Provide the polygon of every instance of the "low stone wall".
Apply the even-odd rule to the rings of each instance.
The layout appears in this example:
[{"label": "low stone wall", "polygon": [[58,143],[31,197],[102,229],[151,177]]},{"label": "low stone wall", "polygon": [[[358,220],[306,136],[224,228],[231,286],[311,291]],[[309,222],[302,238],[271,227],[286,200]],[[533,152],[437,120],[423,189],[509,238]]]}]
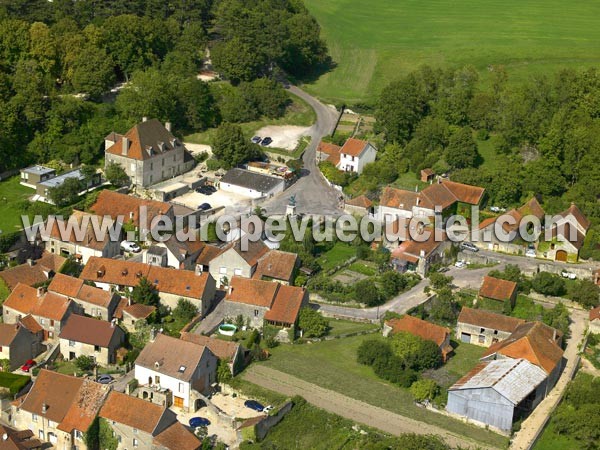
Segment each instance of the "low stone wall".
[{"label": "low stone wall", "polygon": [[260,441],[264,439],[270,430],[272,428],[278,424],[291,410],[293,406],[293,402],[289,401],[283,405],[275,415],[270,416],[266,416],[264,420],[261,421],[255,425],[255,434],[258,441]]}]

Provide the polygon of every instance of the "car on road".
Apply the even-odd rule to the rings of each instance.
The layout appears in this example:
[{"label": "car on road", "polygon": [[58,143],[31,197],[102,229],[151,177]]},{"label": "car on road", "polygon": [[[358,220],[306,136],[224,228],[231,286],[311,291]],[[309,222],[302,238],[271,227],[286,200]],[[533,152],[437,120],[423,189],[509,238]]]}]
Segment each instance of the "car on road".
[{"label": "car on road", "polygon": [[206,211],[211,209],[212,208],[210,204],[208,203],[201,203],[203,204],[199,205],[198,209],[202,211]]},{"label": "car on road", "polygon": [[189,426],[192,428],[205,427],[209,425],[211,423],[209,419],[202,417],[194,417],[189,420]]},{"label": "car on road", "polygon": [[273,405],[269,405],[265,407],[264,407],[262,412],[267,413],[265,414],[269,414],[274,408],[274,406]]},{"label": "car on road", "polygon": [[259,145],[266,146],[270,145],[273,141],[271,137],[265,137]]},{"label": "car on road", "polygon": [[478,252],[479,250],[480,249],[473,244],[474,243],[468,242],[461,242],[460,247],[460,249],[469,251],[474,252]]},{"label": "car on road", "polygon": [[128,241],[126,240],[121,242],[120,247],[123,251],[135,253],[139,253],[141,250],[140,246],[136,243],[132,241]]},{"label": "car on road", "polygon": [[256,135],[251,138],[251,142],[255,144],[260,144],[262,140],[262,138],[261,137]]},{"label": "car on road", "polygon": [[562,277],[567,278],[573,280],[574,280],[577,278],[576,274],[568,271],[562,271],[561,273]]},{"label": "car on road", "polygon": [[111,375],[107,374],[103,374],[103,375],[98,376],[97,381],[98,383],[103,384],[110,384],[114,379]]},{"label": "car on road", "polygon": [[462,268],[466,267],[466,262],[463,260],[459,260],[453,265],[458,268]]},{"label": "car on road", "polygon": [[36,362],[34,360],[30,359],[25,362],[25,363],[21,368],[21,370],[25,372],[29,372],[30,370],[36,366]]},{"label": "car on road", "polygon": [[533,244],[529,244],[525,254],[528,257],[535,257],[537,256],[536,252],[535,247]]},{"label": "car on road", "polygon": [[245,400],[244,405],[248,408],[249,408],[258,412],[262,412],[265,408],[262,404],[255,400]]},{"label": "car on road", "polygon": [[491,206],[490,209],[490,211],[496,213],[505,212],[506,210],[506,209],[501,207],[495,206]]}]

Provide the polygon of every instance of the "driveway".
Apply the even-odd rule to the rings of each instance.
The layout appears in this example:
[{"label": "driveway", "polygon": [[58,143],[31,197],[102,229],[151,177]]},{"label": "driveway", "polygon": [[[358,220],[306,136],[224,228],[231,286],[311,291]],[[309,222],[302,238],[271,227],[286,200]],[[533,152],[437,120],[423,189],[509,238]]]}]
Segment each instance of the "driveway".
[{"label": "driveway", "polygon": [[327,106],[295,86],[290,86],[289,91],[306,101],[316,112],[317,120],[307,133],[311,136],[311,141],[303,156],[304,168],[301,176],[296,183],[282,193],[268,200],[261,205],[266,211],[268,215],[277,215],[284,214],[290,197],[294,195],[296,199],[298,213],[322,215],[338,215],[342,212],[339,208],[339,192],[329,186],[318,169],[316,163],[316,149],[322,137],[331,133],[337,120],[338,112],[332,107]]},{"label": "driveway", "polygon": [[300,395],[310,403],[329,412],[336,414],[356,422],[379,429],[390,434],[397,436],[407,433],[426,434],[434,434],[439,436],[452,446],[461,446],[465,448],[486,448],[466,437],[455,435],[444,429],[408,418],[333,391],[323,388],[282,372],[260,365],[255,364],[248,368],[242,376],[245,380],[287,396]]}]

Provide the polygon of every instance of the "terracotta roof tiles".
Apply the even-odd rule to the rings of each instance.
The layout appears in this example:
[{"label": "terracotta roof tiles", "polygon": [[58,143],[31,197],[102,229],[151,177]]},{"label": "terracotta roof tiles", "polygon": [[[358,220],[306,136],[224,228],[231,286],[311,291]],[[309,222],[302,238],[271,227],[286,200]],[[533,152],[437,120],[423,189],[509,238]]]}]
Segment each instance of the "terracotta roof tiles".
[{"label": "terracotta roof tiles", "polygon": [[98,196],[96,202],[90,209],[97,215],[102,217],[107,216],[114,220],[119,220],[125,223],[131,222],[136,226],[140,227],[140,211],[142,206],[146,208],[147,224],[148,229],[153,218],[163,215],[172,215],[172,206],[168,203],[151,200],[142,199],[128,195],[109,190],[102,190]]},{"label": "terracotta roof tiles", "polygon": [[425,340],[433,341],[436,345],[440,346],[444,343],[450,332],[448,328],[437,325],[417,318],[409,315],[402,316],[404,317],[387,320],[385,324],[392,328],[392,333],[405,332],[418,336]]},{"label": "terracotta roof tiles", "polygon": [[11,290],[15,288],[18,283],[22,283],[27,285],[32,286],[46,282],[51,275],[59,270],[66,263],[66,258],[52,253],[44,252],[41,258],[32,262],[33,266],[26,263],[0,272],[0,276],[6,283]]},{"label": "terracotta roof tiles", "polygon": [[271,307],[280,284],[278,283],[253,279],[248,279],[241,277],[235,276],[231,278],[229,290],[225,298],[226,301],[254,305],[269,308]]},{"label": "terracotta roof tiles", "polygon": [[298,264],[298,258],[297,254],[275,250],[271,250],[259,259],[256,271],[253,276],[253,278],[260,279],[264,278],[290,281]]},{"label": "terracotta roof tiles", "polygon": [[210,350],[220,359],[231,361],[234,357],[241,345],[235,342],[227,341],[199,334],[187,332],[181,333],[181,340],[192,342],[198,345],[206,346]]},{"label": "terracotta roof tiles", "polygon": [[488,276],[485,276],[481,287],[478,294],[482,297],[488,298],[500,301],[504,301],[510,299],[517,290],[517,283]]},{"label": "terracotta roof tiles", "polygon": [[340,150],[340,154],[341,153],[356,157],[360,156],[365,149],[370,143],[366,141],[353,138],[348,138]]},{"label": "terracotta roof tiles", "polygon": [[301,308],[305,302],[307,294],[305,289],[300,287],[281,285],[278,290],[272,306],[266,313],[264,317],[268,321],[290,325],[296,323]]},{"label": "terracotta roof tiles", "polygon": [[463,323],[491,329],[501,330],[510,333],[516,330],[518,326],[525,323],[525,320],[486,311],[485,310],[463,307],[458,317],[458,323]]},{"label": "terracotta roof tiles", "polygon": [[154,436],[158,425],[165,414],[173,416],[176,415],[166,408],[150,402],[118,392],[112,390],[100,411],[100,417],[143,431]]},{"label": "terracotta roof tiles", "polygon": [[59,339],[63,339],[107,348],[116,333],[120,331],[117,327],[106,321],[74,314],[72,314],[62,328]]}]

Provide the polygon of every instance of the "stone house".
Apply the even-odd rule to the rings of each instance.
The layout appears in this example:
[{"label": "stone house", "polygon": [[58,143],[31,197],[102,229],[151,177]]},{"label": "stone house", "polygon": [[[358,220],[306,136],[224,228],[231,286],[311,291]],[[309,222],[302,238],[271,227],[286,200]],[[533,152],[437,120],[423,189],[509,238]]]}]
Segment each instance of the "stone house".
[{"label": "stone house", "polygon": [[146,187],[174,177],[189,171],[194,167],[195,161],[182,142],[171,133],[171,124],[167,122],[164,126],[156,119],[145,120],[137,124],[124,135],[112,133],[105,138],[105,158],[106,166],[112,163],[118,164],[125,170],[133,185],[137,186]]},{"label": "stone house", "polygon": [[121,325],[129,332],[134,332],[136,323],[142,320],[146,320],[156,311],[156,307],[147,305],[139,304],[129,304],[122,309],[121,320]]},{"label": "stone house", "polygon": [[197,400],[196,391],[205,394],[211,392],[211,385],[216,382],[216,375],[218,360],[216,356],[205,346],[167,336],[159,333],[153,341],[149,342],[135,361],[135,377],[142,388],[142,396],[147,400],[152,390],[169,390],[173,396],[173,405],[185,411],[196,411],[200,404]]},{"label": "stone house", "polygon": [[402,332],[410,333],[423,339],[434,342],[439,347],[442,359],[445,363],[453,350],[450,344],[451,331],[449,329],[409,315],[405,315],[400,318],[395,318],[385,321],[383,329],[383,335],[386,336],[397,333]]},{"label": "stone house", "polygon": [[168,267],[187,270],[195,270],[196,266],[196,261],[206,243],[199,240],[191,241],[179,241],[176,236],[172,236],[171,238],[163,242],[157,242],[152,245],[146,254],[146,263],[163,267]]},{"label": "stone house", "polygon": [[133,449],[144,450],[198,450],[201,446],[201,441],[187,428],[177,421],[177,415],[166,407],[157,405],[141,399],[118,392],[112,390],[99,413],[99,417],[112,429],[113,435],[117,441],[117,450]]},{"label": "stone house", "polygon": [[87,356],[92,358],[98,364],[105,367],[116,362],[116,352],[123,344],[125,340],[125,332],[113,322],[109,322],[105,321],[73,314],[69,318],[63,327],[59,337],[60,347],[60,351],[64,358],[68,360],[72,360],[82,356]]},{"label": "stone house", "polygon": [[344,204],[344,211],[345,213],[361,217],[373,213],[373,202],[369,198],[364,195],[360,195],[352,199],[346,200]]},{"label": "stone house", "polygon": [[512,281],[504,280],[489,276],[485,276],[478,293],[479,299],[486,299],[504,303],[509,302],[512,308],[515,305],[517,294],[517,283]]},{"label": "stone house", "polygon": [[48,291],[71,299],[76,304],[75,311],[83,315],[86,315],[106,321],[111,321],[120,300],[118,293],[107,291],[85,284],[83,280],[62,274],[56,274],[52,280],[48,287]]},{"label": "stone house", "polygon": [[[100,236],[95,233],[91,220],[95,215],[79,211],[74,211],[66,221],[55,218],[53,225],[47,234],[41,234],[42,239],[45,243],[45,247],[48,252],[58,254],[67,257],[71,256],[77,259],[84,264],[93,256],[111,258],[120,254],[120,233],[112,238],[108,232],[99,240]],[[68,230],[71,232],[67,235],[61,235],[61,230]],[[84,231],[78,237],[78,229]],[[115,227],[111,220],[110,228]],[[87,221],[87,228],[83,228]]]},{"label": "stone house", "polygon": [[204,272],[198,273],[191,271],[160,267],[137,262],[91,257],[80,275],[80,279],[94,283],[97,287],[109,291],[128,293],[139,284],[141,278],[145,278],[154,284],[159,293],[161,303],[171,308],[176,308],[179,299],[189,300],[197,308],[199,313],[203,315],[208,311],[215,296],[216,289],[214,278],[208,273]]},{"label": "stone house", "polygon": [[487,347],[506,339],[521,325],[525,323],[524,320],[512,317],[494,313],[480,309],[475,309],[463,307],[458,317],[456,332],[456,338],[462,342]]},{"label": "stone house", "polygon": [[257,268],[253,275],[253,278],[265,281],[273,281],[284,284],[289,285],[293,283],[297,270],[301,264],[297,254],[293,253],[276,250],[270,250],[258,260]]},{"label": "stone house", "polygon": [[4,323],[0,324],[0,359],[10,360],[9,371],[13,371],[22,366],[27,360],[32,359],[39,355],[42,350],[42,336],[38,333],[34,332],[30,330],[20,322],[16,324],[10,324]]},{"label": "stone house", "polygon": [[45,444],[41,441],[34,437],[33,433],[30,429],[18,430],[14,429],[5,425],[0,425],[0,434],[3,440],[2,448],[8,450],[42,450]]},{"label": "stone house", "polygon": [[436,239],[436,235],[435,230],[429,228],[423,231],[432,233],[427,240],[414,240],[410,238],[401,243],[398,247],[391,252],[391,263],[393,268],[400,272],[414,272],[424,277],[428,272],[429,268],[434,264],[443,262],[447,251],[451,248],[452,242],[446,238],[445,232],[440,234],[440,240]]},{"label": "stone house", "polygon": [[109,386],[100,384],[88,379],[70,376],[42,369],[29,392],[12,403],[11,411],[12,425],[19,429],[30,429],[36,437],[43,441],[50,443],[56,449],[70,449],[75,448],[83,450],[88,449],[83,435],[89,430],[110,390]]},{"label": "stone house", "polygon": [[434,182],[435,176],[435,172],[430,168],[425,168],[427,169],[422,169],[420,172],[420,178],[421,182],[430,183]]},{"label": "stone house", "polygon": [[595,334],[600,334],[600,306],[599,306],[590,310],[589,315],[589,332]]},{"label": "stone house", "polygon": [[545,241],[539,242],[537,249],[538,255],[544,258],[564,262],[577,262],[579,257],[579,252],[584,242],[587,232],[591,225],[589,220],[573,202],[567,210],[566,210],[554,216],[553,223],[546,224],[547,230],[551,237],[549,242]]},{"label": "stone house", "polygon": [[224,301],[224,316],[234,318],[240,315],[250,322],[252,328],[262,328],[264,323],[291,330],[297,323],[299,312],[302,307],[308,305],[308,293],[304,288],[289,286],[278,283],[253,279],[247,279],[240,277],[233,277]]},{"label": "stone house", "polygon": [[72,301],[60,295],[49,292],[45,292],[43,288],[35,288],[22,284],[18,284],[3,304],[3,323],[16,324],[24,317],[30,315],[40,325],[43,330],[44,340],[57,338],[65,322],[74,309],[74,305]]},{"label": "stone house", "polygon": [[351,138],[346,140],[346,141],[339,151],[340,153],[340,158],[337,166],[339,170],[347,172],[354,172],[360,175],[366,165],[375,161],[377,153],[376,148],[367,141]]},{"label": "stone house", "polygon": [[187,332],[182,332],[180,337],[182,340],[192,342],[196,344],[205,346],[218,358],[227,362],[233,376],[237,375],[243,368],[245,363],[245,352],[242,346],[238,342],[227,341],[199,334]]},{"label": "stone house", "polygon": [[217,288],[227,286],[234,276],[248,278],[253,276],[258,264],[259,259],[269,252],[269,248],[261,241],[249,242],[247,250],[242,250],[242,245],[240,239],[231,244],[210,261],[209,266],[209,272],[216,281]]}]

